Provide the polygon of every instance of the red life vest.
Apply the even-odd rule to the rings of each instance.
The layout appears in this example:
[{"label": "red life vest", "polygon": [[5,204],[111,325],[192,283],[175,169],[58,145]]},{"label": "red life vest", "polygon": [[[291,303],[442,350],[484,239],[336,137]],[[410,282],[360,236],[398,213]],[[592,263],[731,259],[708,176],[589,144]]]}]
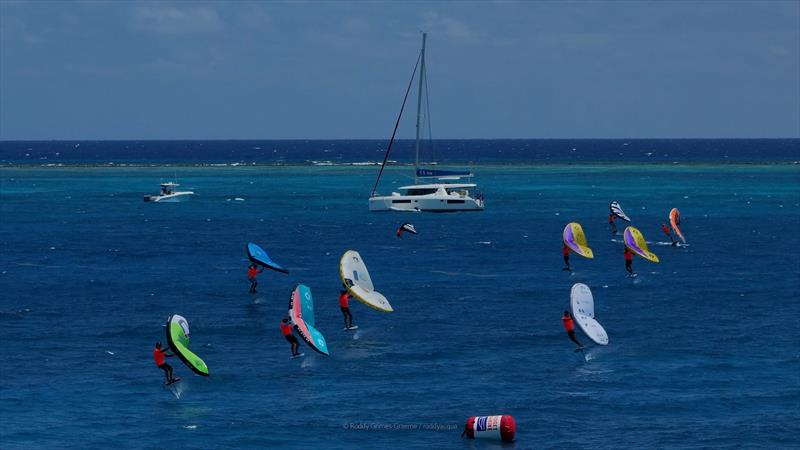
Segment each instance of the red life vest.
[{"label": "red life vest", "polygon": [[625,250],[624,254],[626,262],[627,261],[632,261],[633,252],[631,251],[626,247]]},{"label": "red life vest", "polygon": [[572,318],[571,317],[563,316],[562,319],[565,330],[569,332],[569,331],[573,331],[574,327],[574,323]]},{"label": "red life vest", "polygon": [[248,275],[247,275],[249,279],[253,279],[256,278],[258,272],[257,268],[253,267],[248,270]]},{"label": "red life vest", "polygon": [[284,336],[288,336],[293,334],[293,329],[291,324],[282,322],[281,321],[280,326],[281,331]]},{"label": "red life vest", "polygon": [[566,257],[567,256],[569,256],[570,252],[570,248],[565,245],[562,250],[562,255]]},{"label": "red life vest", "polygon": [[609,223],[613,223],[614,221],[614,217],[613,213],[609,215],[609,220],[608,218]]},{"label": "red life vest", "polygon": [[339,296],[339,303],[340,307],[344,308],[348,308],[349,296],[349,295],[346,291],[345,293],[341,293]]},{"label": "red life vest", "polygon": [[156,366],[160,366],[159,367],[165,363],[165,352],[156,348],[153,352],[153,356]]},{"label": "red life vest", "polygon": [[662,224],[662,231],[668,236],[670,236],[670,231],[668,227],[664,224]]}]

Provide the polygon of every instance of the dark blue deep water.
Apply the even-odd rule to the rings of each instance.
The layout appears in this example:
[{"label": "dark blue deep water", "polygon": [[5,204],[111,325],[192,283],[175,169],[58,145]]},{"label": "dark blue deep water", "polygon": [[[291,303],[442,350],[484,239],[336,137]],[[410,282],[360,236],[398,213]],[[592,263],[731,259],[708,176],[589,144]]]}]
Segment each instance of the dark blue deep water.
[{"label": "dark blue deep water", "polygon": [[[797,140],[757,146],[751,141],[709,141],[731,155],[750,154],[738,165],[713,152],[644,164],[646,156],[631,162],[587,145],[591,164],[555,158],[546,166],[515,158],[480,161],[474,168],[487,204],[485,212],[452,214],[368,213],[367,200],[377,168],[354,166],[315,167],[308,165],[237,167],[196,167],[200,164],[257,160],[243,155],[191,155],[168,162],[148,153],[138,160],[116,152],[120,143],[79,145],[101,155],[63,162],[65,167],[34,167],[48,162],[19,160],[20,144],[40,156],[65,143],[0,143],[0,197],[0,441],[1,448],[458,448],[797,448],[800,444],[800,343],[796,322],[800,314],[800,166],[782,163],[799,159]],[[337,301],[339,256],[348,248],[360,251],[378,288],[397,310],[387,315],[351,301],[358,332],[344,332]],[[191,326],[193,350],[209,364],[210,378],[195,376],[174,357],[169,361],[183,378],[180,399],[162,387],[163,375],[152,362],[153,342],[164,339],[164,320],[173,312],[186,316]],[[314,292],[318,328],[327,337],[331,357],[320,356],[304,347],[307,357],[293,361],[278,328],[291,289],[301,281]],[[560,318],[575,282],[587,283],[594,293],[597,317],[611,337],[608,347],[589,346],[586,362],[566,337]],[[609,233],[606,220],[610,200],[619,200],[662,262],[633,261],[638,278],[626,278],[621,242]],[[505,445],[463,440],[458,436],[467,416],[511,413],[518,424],[517,442]],[[255,240],[292,273],[263,272],[258,295],[247,294],[245,244]],[[596,258],[571,257],[575,273],[561,272],[561,230],[568,221],[581,222]],[[173,177],[197,195],[183,204],[145,204],[141,197]],[[688,248],[664,246],[660,228],[672,206],[681,209]],[[392,167],[381,184],[381,193],[408,181],[409,167]],[[653,143],[653,149],[673,156],[685,151],[686,141]],[[413,222],[420,234],[397,239],[393,232],[402,221]],[[146,167],[74,167],[68,163],[95,165],[113,161]],[[337,159],[302,155],[295,162]],[[359,154],[341,162],[376,160]],[[491,145],[495,153],[507,149],[500,140]],[[182,168],[148,166],[179,162]]]},{"label": "dark blue deep water", "polygon": [[[387,145],[387,140],[300,140],[274,141],[0,141],[0,165],[119,164],[150,165],[176,164],[186,165],[257,164],[261,165],[374,163],[382,161]],[[734,163],[783,163],[800,161],[800,139],[545,139],[494,140],[447,140],[425,141],[422,145],[422,160],[458,163],[511,165],[517,164],[592,163],[688,163],[709,162],[717,164]],[[399,139],[393,146],[389,159],[404,163],[413,162],[415,141]]]}]

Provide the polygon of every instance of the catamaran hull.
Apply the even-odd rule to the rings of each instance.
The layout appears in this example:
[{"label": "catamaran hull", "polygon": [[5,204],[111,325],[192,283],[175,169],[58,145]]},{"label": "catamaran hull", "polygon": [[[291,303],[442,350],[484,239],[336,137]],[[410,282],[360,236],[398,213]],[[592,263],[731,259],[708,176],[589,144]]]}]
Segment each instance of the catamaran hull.
[{"label": "catamaran hull", "polygon": [[472,211],[483,211],[484,207],[483,202],[470,197],[454,198],[447,196],[433,196],[429,197],[411,196],[401,196],[385,196],[373,197],[369,199],[369,211],[427,212],[449,212]]}]

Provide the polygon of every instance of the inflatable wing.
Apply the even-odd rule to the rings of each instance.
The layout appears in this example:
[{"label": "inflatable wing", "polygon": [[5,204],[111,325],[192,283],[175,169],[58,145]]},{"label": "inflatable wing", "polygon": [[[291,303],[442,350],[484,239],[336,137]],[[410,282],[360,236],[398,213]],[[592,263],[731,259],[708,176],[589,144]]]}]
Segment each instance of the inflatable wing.
[{"label": "inflatable wing", "polygon": [[392,312],[393,308],[384,295],[375,290],[368,271],[359,253],[352,250],[348,250],[343,255],[340,261],[339,271],[342,282],[350,294],[358,300],[367,305],[380,311],[387,312]]},{"label": "inflatable wing", "polygon": [[254,243],[248,243],[247,250],[248,258],[254,263],[276,271],[288,274],[290,272],[271,259],[266,252],[259,246]]},{"label": "inflatable wing", "polygon": [[199,375],[205,376],[209,376],[209,371],[207,366],[203,360],[195,354],[189,350],[189,328],[187,320],[183,317],[177,314],[169,317],[166,326],[166,336],[167,342],[171,350],[186,366]]},{"label": "inflatable wing", "polygon": [[401,225],[401,229],[416,235],[418,233],[417,232],[413,224],[409,223],[405,223]]},{"label": "inflatable wing", "polygon": [[626,247],[639,256],[647,260],[655,263],[659,263],[659,258],[648,249],[645,239],[641,232],[636,228],[632,226],[628,226],[624,232],[624,239]]},{"label": "inflatable wing", "polygon": [[577,254],[586,258],[593,259],[593,251],[588,247],[584,232],[580,224],[572,221],[571,223],[567,224],[563,231],[563,238],[564,244]]},{"label": "inflatable wing", "polygon": [[669,219],[671,226],[673,230],[683,243],[687,242],[686,241],[679,228],[680,222],[680,213],[677,208],[673,208],[669,214]]},{"label": "inflatable wing", "polygon": [[310,288],[300,283],[291,293],[288,306],[288,312],[291,319],[294,324],[294,328],[309,347],[321,354],[329,356],[326,340],[322,334],[314,327],[315,323],[314,316],[314,306]]},{"label": "inflatable wing", "polygon": [[610,205],[610,210],[613,215],[627,222],[631,221],[629,217],[625,214],[620,205],[618,201],[613,201]]},{"label": "inflatable wing", "polygon": [[609,341],[608,335],[604,329],[594,317],[594,306],[592,293],[587,285],[580,283],[575,283],[571,289],[570,304],[573,316],[581,329],[591,340],[600,345],[607,345]]}]

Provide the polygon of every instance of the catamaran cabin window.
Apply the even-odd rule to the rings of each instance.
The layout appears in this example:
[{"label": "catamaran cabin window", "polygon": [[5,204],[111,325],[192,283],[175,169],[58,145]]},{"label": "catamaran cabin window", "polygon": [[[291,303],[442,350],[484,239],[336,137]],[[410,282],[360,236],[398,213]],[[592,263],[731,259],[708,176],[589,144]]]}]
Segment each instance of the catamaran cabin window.
[{"label": "catamaran cabin window", "polygon": [[394,204],[401,203],[409,203],[412,201],[410,200],[392,200],[393,205]]},{"label": "catamaran cabin window", "polygon": [[433,194],[438,190],[436,189],[409,189],[407,195],[426,195]]}]

